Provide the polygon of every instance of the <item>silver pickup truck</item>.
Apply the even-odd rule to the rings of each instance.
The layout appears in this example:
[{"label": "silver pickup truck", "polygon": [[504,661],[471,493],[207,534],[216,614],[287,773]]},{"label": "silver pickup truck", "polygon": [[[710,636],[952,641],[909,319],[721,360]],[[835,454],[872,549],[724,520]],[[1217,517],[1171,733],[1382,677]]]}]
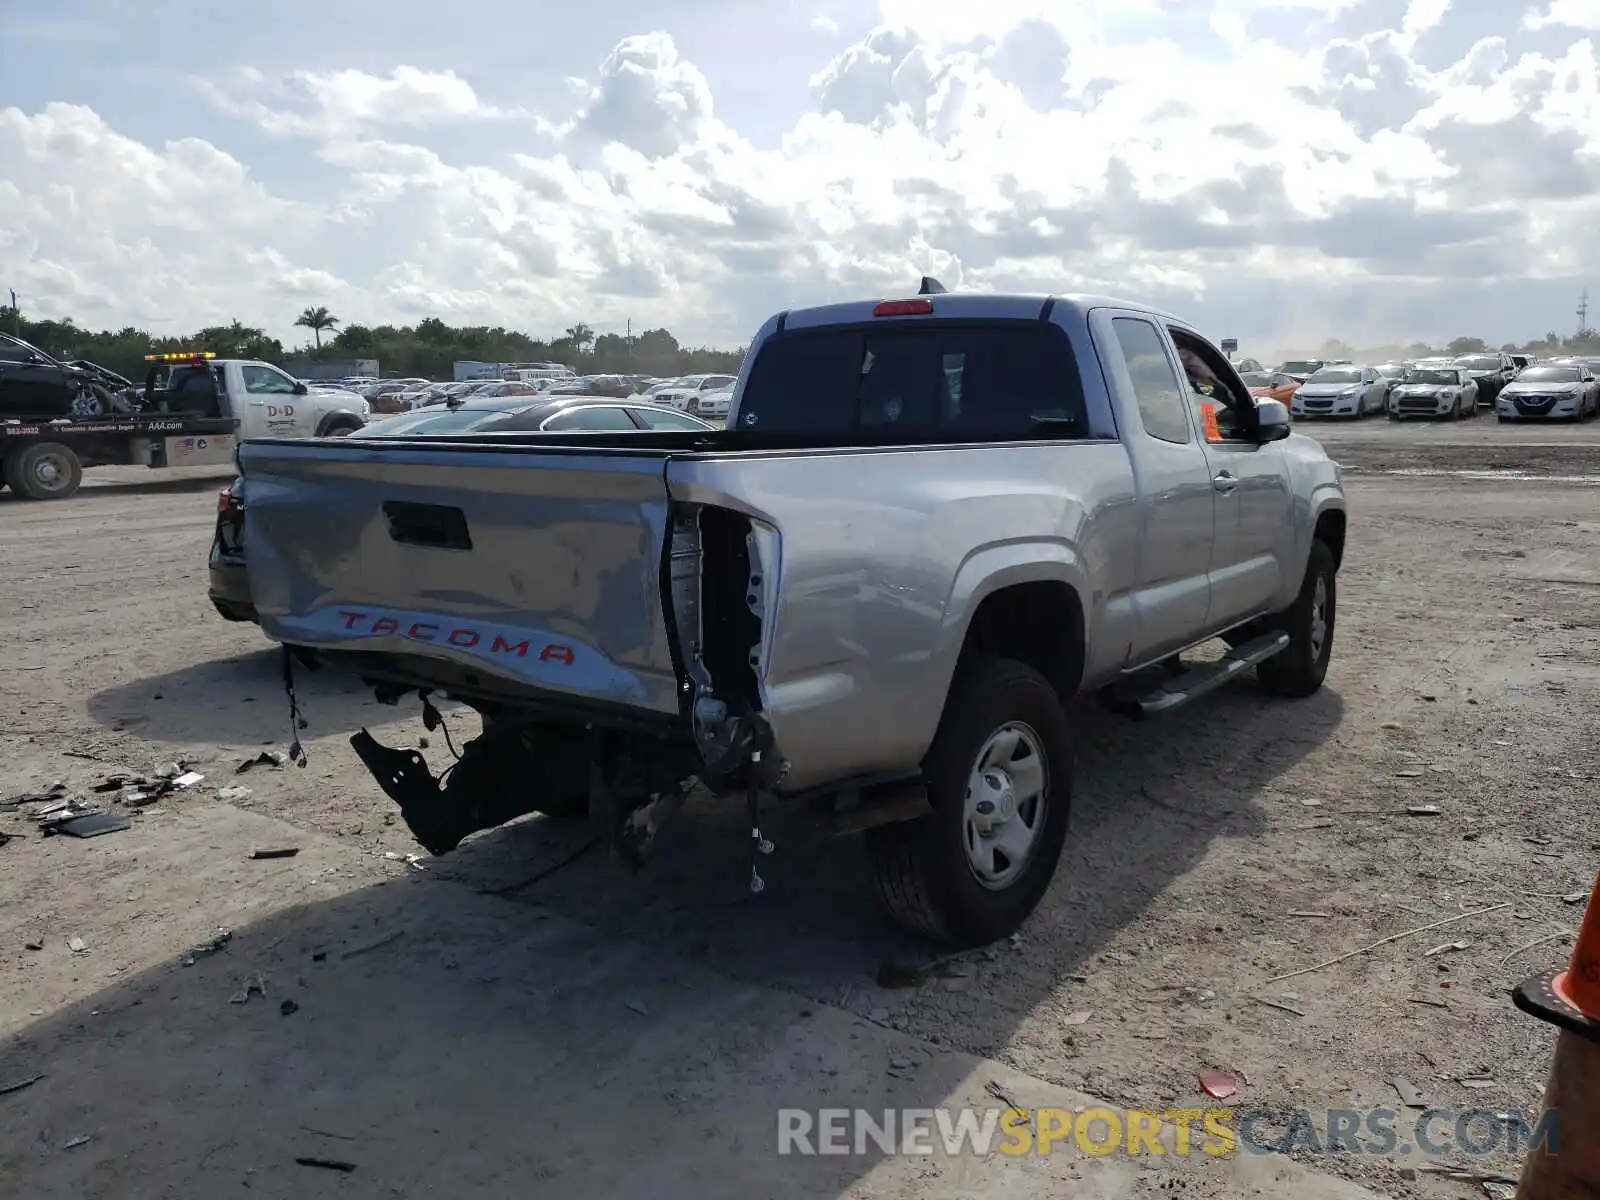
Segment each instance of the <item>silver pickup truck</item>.
[{"label": "silver pickup truck", "polygon": [[[1075,696],[1086,692],[1135,717],[1170,710],[1251,669],[1267,694],[1303,698],[1321,687],[1330,656],[1347,511],[1338,468],[1315,441],[1294,434],[1281,403],[1254,400],[1224,357],[1187,323],[1136,304],[1102,298],[952,294],[927,279],[916,297],[782,312],[760,328],[738,378],[725,428],[708,433],[508,434],[391,441],[248,441],[239,455],[252,502],[243,540],[263,631],[284,645],[285,664],[351,668],[388,703],[418,692],[431,727],[436,694],[476,708],[484,726],[441,780],[415,750],[384,748],[362,730],[351,742],[427,850],[444,854],[468,834],[531,812],[589,818],[616,849],[637,859],[695,786],[749,805],[751,888],[761,890],[762,804],[802,801],[839,831],[863,831],[877,888],[893,917],[921,932],[967,945],[1006,936],[1030,914],[1050,883],[1068,830]],[[1186,664],[1182,654],[1220,637],[1228,652]]]}]

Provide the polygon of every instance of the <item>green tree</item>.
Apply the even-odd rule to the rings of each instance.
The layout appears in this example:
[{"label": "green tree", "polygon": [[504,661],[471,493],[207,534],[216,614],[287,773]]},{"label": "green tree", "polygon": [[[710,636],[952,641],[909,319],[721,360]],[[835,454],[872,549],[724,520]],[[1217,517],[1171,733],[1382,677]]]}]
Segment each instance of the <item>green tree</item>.
[{"label": "green tree", "polygon": [[341,323],[325,306],[307,307],[296,319],[294,323],[297,327],[303,327],[311,330],[315,338],[317,349],[321,349],[323,332],[337,327]]},{"label": "green tree", "polygon": [[1484,339],[1473,337],[1458,337],[1449,342],[1446,349],[1450,355],[1457,356],[1482,352],[1488,349],[1487,344]]},{"label": "green tree", "polygon": [[[603,373],[639,373],[663,376],[705,372],[734,373],[744,352],[681,346],[668,329],[649,330],[629,340],[615,334],[600,335],[581,321],[550,341],[500,326],[452,326],[433,316],[412,326],[341,324],[333,338],[293,348],[294,356],[325,360],[376,359],[385,374],[449,379],[456,359],[498,362],[564,361],[581,370]],[[157,337],[137,327],[96,331],[83,328],[70,319],[30,321],[11,309],[0,306],[0,328],[16,330],[18,336],[63,359],[86,358],[138,382],[147,372],[146,354],[195,349],[209,350],[222,357],[243,357],[281,363],[287,357],[284,345],[261,330],[236,320],[177,337]]]}]

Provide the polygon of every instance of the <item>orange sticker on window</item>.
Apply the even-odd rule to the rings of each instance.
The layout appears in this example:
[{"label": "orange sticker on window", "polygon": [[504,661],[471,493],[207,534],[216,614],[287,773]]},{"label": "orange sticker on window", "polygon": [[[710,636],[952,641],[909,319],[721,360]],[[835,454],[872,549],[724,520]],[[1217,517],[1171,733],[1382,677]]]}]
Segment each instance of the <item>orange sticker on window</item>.
[{"label": "orange sticker on window", "polygon": [[1211,402],[1203,402],[1201,406],[1204,438],[1209,443],[1219,443],[1224,440],[1219,426],[1217,412],[1218,406]]}]

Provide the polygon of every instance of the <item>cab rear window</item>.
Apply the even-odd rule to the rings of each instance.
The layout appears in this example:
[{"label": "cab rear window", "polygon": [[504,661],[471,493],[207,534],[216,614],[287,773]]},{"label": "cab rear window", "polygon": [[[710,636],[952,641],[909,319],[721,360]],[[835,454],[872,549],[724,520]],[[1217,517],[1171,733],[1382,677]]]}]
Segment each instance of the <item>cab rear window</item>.
[{"label": "cab rear window", "polygon": [[1059,327],[1040,321],[937,322],[919,321],[885,326],[841,327],[780,333],[763,344],[753,364],[740,405],[739,426],[768,435],[819,435],[853,433],[876,439],[973,441],[1035,438],[1048,429],[1054,436],[1083,436],[1087,427],[1082,385],[1071,344]]}]

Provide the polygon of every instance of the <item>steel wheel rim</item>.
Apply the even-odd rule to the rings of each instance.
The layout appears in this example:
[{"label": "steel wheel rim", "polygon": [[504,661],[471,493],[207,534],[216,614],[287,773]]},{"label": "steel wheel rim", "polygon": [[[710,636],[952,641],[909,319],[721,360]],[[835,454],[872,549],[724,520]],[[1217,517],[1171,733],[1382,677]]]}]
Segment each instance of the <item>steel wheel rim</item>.
[{"label": "steel wheel rim", "polygon": [[1008,722],[992,733],[975,756],[964,796],[962,834],[966,862],[975,880],[987,890],[1001,890],[1015,883],[1033,860],[1048,816],[1049,790],[1048,766],[1038,734],[1024,722]]},{"label": "steel wheel rim", "polygon": [[1328,593],[1326,578],[1320,575],[1316,581],[1311,608],[1310,643],[1313,659],[1320,658],[1326,642],[1328,630]]},{"label": "steel wheel rim", "polygon": [[55,455],[42,455],[34,461],[32,473],[35,483],[43,490],[50,492],[57,491],[64,487],[70,474],[65,468],[65,464]]}]

